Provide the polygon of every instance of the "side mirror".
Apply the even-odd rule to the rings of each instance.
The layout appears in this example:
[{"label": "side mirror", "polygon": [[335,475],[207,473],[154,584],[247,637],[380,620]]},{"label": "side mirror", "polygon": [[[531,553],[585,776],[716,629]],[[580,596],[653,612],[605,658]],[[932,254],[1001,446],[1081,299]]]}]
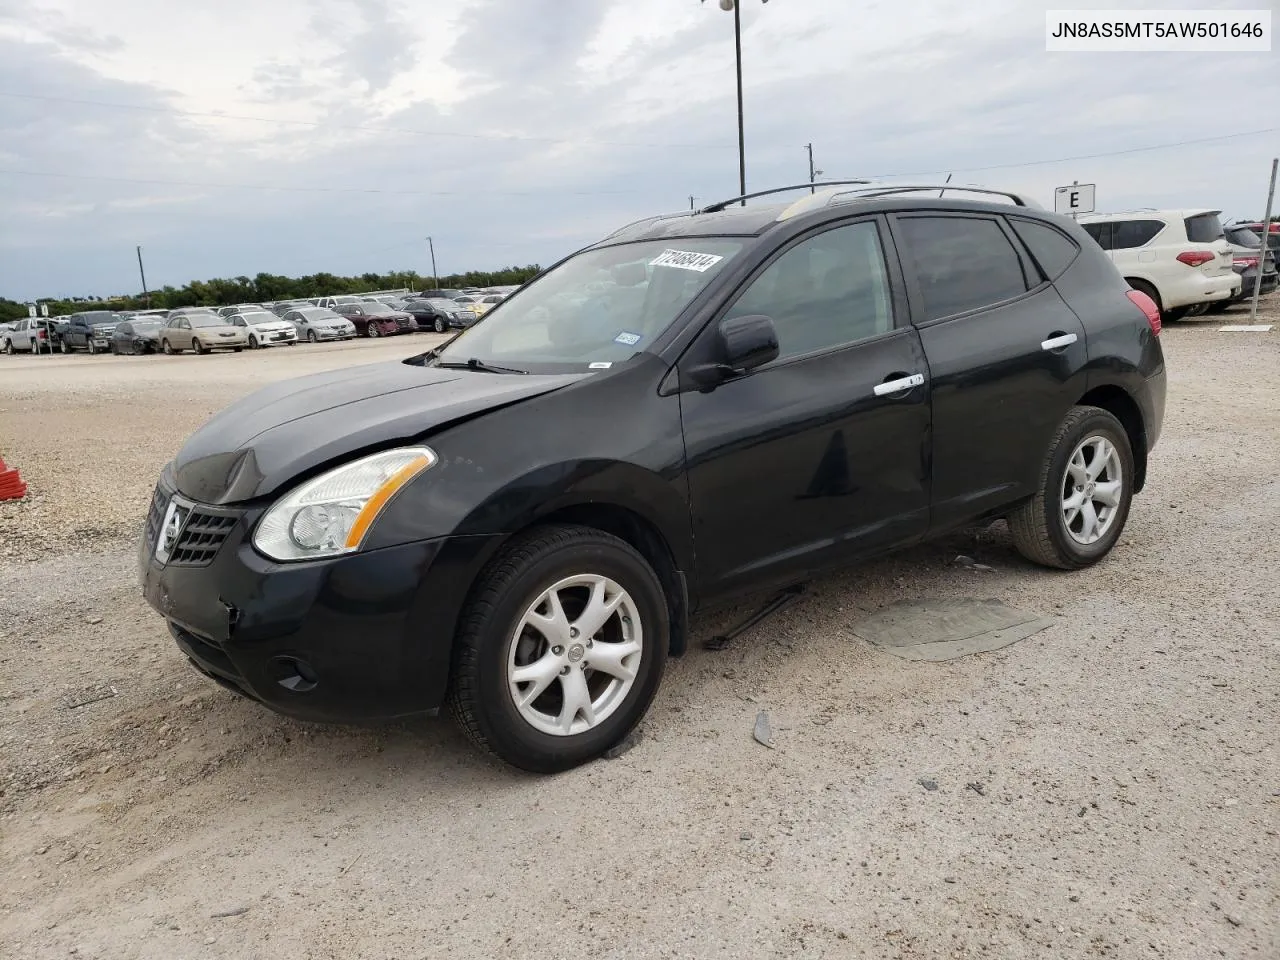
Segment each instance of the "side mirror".
[{"label": "side mirror", "polygon": [[726,318],[720,322],[718,332],[721,348],[721,364],[734,373],[742,373],[763,365],[777,358],[779,354],[779,344],[773,319],[763,315],[748,315],[737,317]]},{"label": "side mirror", "polygon": [[770,362],[778,357],[780,350],[775,326],[772,318],[761,314],[726,318],[720,321],[716,334],[715,359],[692,368],[689,372],[701,392],[710,391],[717,384],[729,378],[740,375]]}]

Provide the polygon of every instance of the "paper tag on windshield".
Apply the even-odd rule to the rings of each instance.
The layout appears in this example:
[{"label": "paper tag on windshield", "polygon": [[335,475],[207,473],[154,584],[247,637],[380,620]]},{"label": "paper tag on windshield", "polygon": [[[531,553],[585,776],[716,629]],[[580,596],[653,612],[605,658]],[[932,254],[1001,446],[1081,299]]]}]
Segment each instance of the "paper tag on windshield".
[{"label": "paper tag on windshield", "polygon": [[612,365],[612,361],[600,361],[589,363],[588,368],[591,369],[609,369]]},{"label": "paper tag on windshield", "polygon": [[623,345],[632,346],[638,343],[642,339],[641,335],[627,331],[623,331],[614,338],[615,342]]},{"label": "paper tag on windshield", "polygon": [[722,256],[671,249],[665,249],[658,257],[651,261],[649,265],[654,267],[663,266],[700,272],[704,272],[722,260]]}]

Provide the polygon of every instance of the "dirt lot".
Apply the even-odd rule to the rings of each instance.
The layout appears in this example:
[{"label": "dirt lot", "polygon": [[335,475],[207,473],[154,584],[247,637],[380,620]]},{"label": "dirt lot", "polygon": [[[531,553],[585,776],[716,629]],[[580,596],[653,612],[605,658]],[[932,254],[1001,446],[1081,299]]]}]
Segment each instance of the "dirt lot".
[{"label": "dirt lot", "polygon": [[[1017,558],[1002,527],[954,537],[815,583],[800,603],[719,654],[697,649],[671,665],[640,744],[621,757],[553,778],[530,778],[477,757],[447,720],[369,729],[328,728],[282,719],[220,690],[191,671],[136,591],[131,542],[159,467],[203,418],[266,380],[418,350],[433,337],[208,358],[0,357],[0,451],[33,486],[29,500],[0,508],[0,958],[501,957],[1250,958],[1280,957],[1280,428],[1280,327],[1268,334],[1217,333],[1217,322],[1188,322],[1165,331],[1171,390],[1164,434],[1121,545],[1107,563],[1073,575],[1037,569]],[[850,632],[857,619],[900,598],[995,598],[1055,620],[1051,628],[1009,649],[943,664],[911,663],[871,649]],[[773,717],[776,750],[753,742],[751,728],[761,706]],[[995,570],[951,565],[960,551]],[[695,625],[704,636],[720,624],[706,614]]]}]

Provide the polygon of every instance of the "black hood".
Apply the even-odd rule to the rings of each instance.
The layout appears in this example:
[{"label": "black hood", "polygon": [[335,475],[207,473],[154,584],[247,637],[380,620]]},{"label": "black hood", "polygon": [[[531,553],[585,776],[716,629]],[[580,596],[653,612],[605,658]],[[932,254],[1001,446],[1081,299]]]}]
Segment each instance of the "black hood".
[{"label": "black hood", "polygon": [[413,440],[460,419],[552,391],[581,379],[585,374],[507,375],[388,362],[332,371],[277,383],[259,390],[217,414],[188,439],[172,463],[177,490],[200,503],[223,504],[244,501],[274,493],[301,474],[363,450]]}]

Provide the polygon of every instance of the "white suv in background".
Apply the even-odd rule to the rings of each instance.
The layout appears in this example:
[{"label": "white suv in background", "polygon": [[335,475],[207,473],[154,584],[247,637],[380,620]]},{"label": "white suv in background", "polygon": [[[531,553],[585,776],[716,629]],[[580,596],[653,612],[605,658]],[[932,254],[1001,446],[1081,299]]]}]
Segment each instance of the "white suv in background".
[{"label": "white suv in background", "polygon": [[1231,298],[1240,290],[1241,278],[1233,269],[1233,248],[1225,238],[1218,210],[1184,209],[1180,210],[1149,210],[1080,216],[1079,223],[1107,252],[1130,286],[1145,293],[1155,301],[1164,319],[1173,320],[1203,312],[1214,302]]}]

